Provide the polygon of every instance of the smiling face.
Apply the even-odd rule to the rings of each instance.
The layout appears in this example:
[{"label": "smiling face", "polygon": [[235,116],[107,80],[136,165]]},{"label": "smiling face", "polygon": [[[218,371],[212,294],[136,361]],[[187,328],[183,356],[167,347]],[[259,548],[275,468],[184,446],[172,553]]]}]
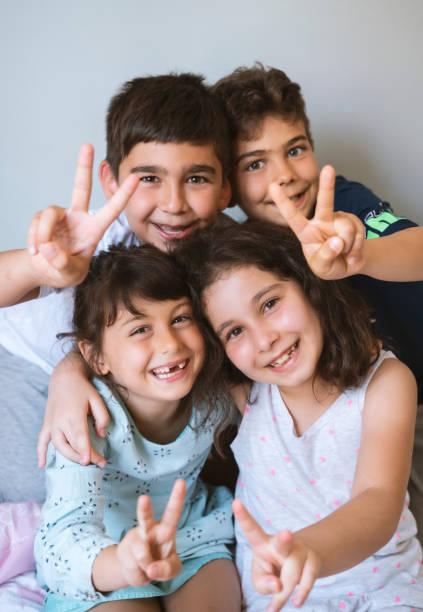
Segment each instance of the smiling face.
[{"label": "smiling face", "polygon": [[234,190],[234,196],[239,205],[250,218],[262,219],[281,225],[287,224],[277,209],[269,192],[269,187],[273,181],[282,185],[286,194],[306,217],[310,217],[315,207],[318,188],[318,169],[313,150],[302,121],[289,122],[279,115],[271,114],[264,118],[256,135],[251,140],[237,140],[234,149],[234,169],[231,176]]},{"label": "smiling face", "polygon": [[114,323],[104,329],[101,354],[98,363],[99,373],[103,375],[111,374],[113,382],[125,388],[125,402],[131,411],[140,415],[162,408],[174,410],[180,400],[190,392],[204,361],[204,342],[193,316],[191,304],[188,298],[161,301],[149,300],[138,297],[131,300],[139,315],[134,315],[122,306]]},{"label": "smiling face", "polygon": [[[135,173],[140,179],[139,185],[126,207],[125,212],[129,225],[140,241],[152,243],[161,250],[165,250],[175,241],[188,236],[194,231],[205,227],[213,223],[219,211],[226,207],[230,198],[230,190],[229,181],[222,176],[222,168],[212,145],[193,145],[189,143],[178,143],[138,142],[119,166],[119,184],[131,173]],[[100,177],[106,197],[110,197],[116,190],[118,185],[106,161],[100,168]]]},{"label": "smiling face", "polygon": [[220,276],[205,292],[203,300],[207,316],[224,347],[227,355],[237,368],[253,381],[276,384],[282,392],[297,387],[311,386],[323,345],[321,326],[318,317],[296,282],[291,280],[282,280],[276,274],[259,269],[252,265],[239,268],[234,268]]}]

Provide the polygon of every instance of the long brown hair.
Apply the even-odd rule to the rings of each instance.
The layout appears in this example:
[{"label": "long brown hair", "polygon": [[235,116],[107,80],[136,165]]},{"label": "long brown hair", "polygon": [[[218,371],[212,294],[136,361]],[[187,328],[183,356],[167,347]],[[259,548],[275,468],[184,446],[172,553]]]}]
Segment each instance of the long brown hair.
[{"label": "long brown hair", "polygon": [[175,253],[191,286],[196,318],[200,322],[209,354],[213,356],[209,377],[210,383],[216,387],[246,382],[246,377],[230,362],[204,313],[202,299],[206,290],[227,271],[248,266],[252,266],[273,273],[282,279],[289,279],[297,282],[319,318],[323,337],[323,347],[316,369],[316,376],[342,390],[359,386],[370,366],[379,356],[379,343],[372,330],[369,310],[362,297],[344,281],[326,281],[315,276],[305,260],[300,243],[289,228],[261,221],[252,221],[236,227],[206,229],[194,236],[180,249]]}]

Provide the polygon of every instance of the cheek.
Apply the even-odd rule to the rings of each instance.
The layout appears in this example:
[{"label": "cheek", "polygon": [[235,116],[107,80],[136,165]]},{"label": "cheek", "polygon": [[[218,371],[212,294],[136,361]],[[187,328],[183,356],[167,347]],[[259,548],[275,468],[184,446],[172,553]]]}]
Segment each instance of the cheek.
[{"label": "cheek", "polygon": [[251,352],[247,343],[237,342],[239,343],[229,343],[225,348],[226,355],[235,366],[244,373],[248,374],[248,371],[252,364],[252,357]]}]

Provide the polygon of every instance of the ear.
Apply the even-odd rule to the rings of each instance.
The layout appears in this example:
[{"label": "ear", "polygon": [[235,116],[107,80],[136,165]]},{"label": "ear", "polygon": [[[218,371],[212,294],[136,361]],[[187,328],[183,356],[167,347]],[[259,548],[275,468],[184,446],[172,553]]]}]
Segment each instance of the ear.
[{"label": "ear", "polygon": [[227,176],[223,181],[223,182],[220,195],[219,203],[218,207],[220,211],[222,211],[229,205],[231,198],[231,186],[229,180]]},{"label": "ear", "polygon": [[119,186],[117,180],[114,175],[111,168],[109,163],[105,160],[102,160],[99,167],[99,178],[102,188],[107,200],[111,198],[117,190]]},{"label": "ear", "polygon": [[83,357],[87,363],[92,369],[95,373],[99,375],[106,376],[110,371],[106,363],[101,359],[95,360],[93,359],[94,355],[93,347],[91,343],[84,341],[78,341],[78,347]]}]

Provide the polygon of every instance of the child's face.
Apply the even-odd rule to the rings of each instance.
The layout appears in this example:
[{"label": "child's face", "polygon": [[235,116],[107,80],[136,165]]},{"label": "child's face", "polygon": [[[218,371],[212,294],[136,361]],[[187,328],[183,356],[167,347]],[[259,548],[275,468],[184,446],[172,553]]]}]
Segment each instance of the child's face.
[{"label": "child's face", "polygon": [[276,207],[269,192],[269,187],[273,181],[282,185],[286,194],[306,217],[310,217],[315,207],[318,188],[318,167],[302,121],[288,122],[278,115],[272,114],[265,117],[256,136],[249,140],[239,140],[235,143],[234,152],[235,165],[231,176],[235,199],[239,205],[250,218],[262,219],[281,225],[287,224]]},{"label": "child's face", "polygon": [[111,372],[114,382],[126,388],[125,401],[130,409],[142,414],[173,403],[177,405],[178,401],[189,393],[202,366],[205,352],[203,338],[193,318],[191,303],[187,297],[176,300],[157,301],[147,300],[139,297],[132,300],[139,315],[135,316],[122,306],[119,310],[115,323],[104,330],[102,353],[100,357],[100,374],[105,375]]},{"label": "child's face", "polygon": [[[124,210],[131,228],[141,242],[148,242],[164,250],[175,241],[186,237],[194,231],[214,223],[217,213],[227,207],[230,197],[230,182],[222,177],[222,168],[212,145],[193,145],[189,143],[179,143],[138,142],[119,166],[119,184],[131,173],[136,173],[140,180],[140,184]],[[111,185],[112,189],[118,187],[115,180]]]},{"label": "child's face", "polygon": [[290,280],[283,280],[275,274],[261,270],[253,266],[239,267],[224,273],[204,293],[204,302],[206,313],[214,329],[221,341],[228,357],[247,377],[254,381],[276,384],[281,390],[311,384],[318,360],[322,351],[323,341],[320,323],[317,315],[297,283]]}]

